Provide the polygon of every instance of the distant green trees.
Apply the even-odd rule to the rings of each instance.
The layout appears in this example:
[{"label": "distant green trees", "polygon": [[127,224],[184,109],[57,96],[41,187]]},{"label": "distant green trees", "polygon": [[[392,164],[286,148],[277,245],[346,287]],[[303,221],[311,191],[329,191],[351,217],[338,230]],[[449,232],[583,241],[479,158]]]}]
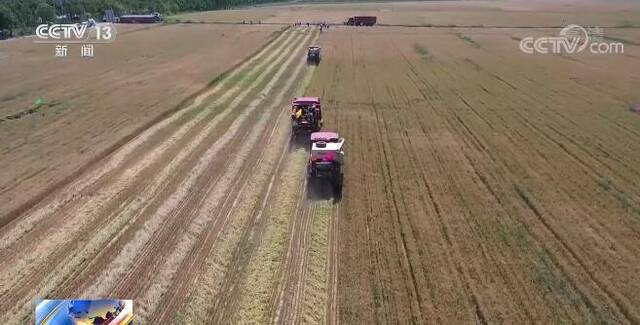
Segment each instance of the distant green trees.
[{"label": "distant green trees", "polygon": [[159,12],[166,15],[190,11],[200,11],[220,9],[226,9],[239,6],[273,2],[278,0],[63,0],[0,0],[0,29],[29,29],[43,22],[53,21],[56,15],[68,14],[81,16],[90,15],[97,20],[101,19],[106,9],[112,9],[118,14]]},{"label": "distant green trees", "polygon": [[41,19],[39,20],[42,22],[48,22],[54,20],[56,15],[55,8],[51,5],[47,3],[42,2],[37,5],[36,10],[36,16]]}]

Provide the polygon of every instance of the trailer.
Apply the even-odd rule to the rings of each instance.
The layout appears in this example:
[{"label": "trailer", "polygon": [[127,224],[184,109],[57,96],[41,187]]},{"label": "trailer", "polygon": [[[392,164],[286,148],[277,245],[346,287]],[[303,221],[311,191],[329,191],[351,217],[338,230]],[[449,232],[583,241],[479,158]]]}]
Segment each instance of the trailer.
[{"label": "trailer", "polygon": [[162,17],[160,13],[151,13],[153,14],[143,15],[123,15],[119,17],[119,22],[122,23],[157,23],[162,22]]},{"label": "trailer", "polygon": [[354,17],[347,18],[349,19],[345,22],[345,25],[356,26],[374,26],[377,22],[377,17],[375,16],[354,16]]},{"label": "trailer", "polygon": [[320,99],[319,97],[300,97],[294,99],[291,106],[292,136],[295,137],[301,134],[309,134],[320,130],[322,125],[322,115]]}]

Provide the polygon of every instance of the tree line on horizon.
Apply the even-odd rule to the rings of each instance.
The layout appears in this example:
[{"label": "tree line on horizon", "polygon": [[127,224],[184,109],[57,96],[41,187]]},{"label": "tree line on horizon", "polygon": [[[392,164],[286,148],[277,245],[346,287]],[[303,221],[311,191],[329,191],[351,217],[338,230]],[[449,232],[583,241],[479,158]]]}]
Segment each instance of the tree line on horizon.
[{"label": "tree line on horizon", "polygon": [[274,2],[278,0],[0,0],[0,29],[14,30],[18,31],[31,29],[39,24],[55,21],[56,17],[63,15],[85,17],[90,16],[97,20],[101,20],[105,10],[111,9],[117,14],[158,12],[164,15],[169,15],[184,12],[213,10],[220,9],[228,9],[240,6]]}]

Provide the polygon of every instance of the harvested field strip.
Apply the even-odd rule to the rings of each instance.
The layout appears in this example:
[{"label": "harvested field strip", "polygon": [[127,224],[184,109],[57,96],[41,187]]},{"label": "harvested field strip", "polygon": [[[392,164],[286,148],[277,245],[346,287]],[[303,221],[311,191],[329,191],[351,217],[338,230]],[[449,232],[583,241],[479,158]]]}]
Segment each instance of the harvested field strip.
[{"label": "harvested field strip", "polygon": [[[202,155],[195,168],[191,170],[186,180],[182,182],[177,192],[174,192],[175,197],[165,201],[158,209],[158,214],[154,214],[153,218],[146,222],[142,232],[134,236],[135,240],[128,243],[121,251],[131,253],[127,254],[122,253],[118,255],[125,265],[134,261],[129,255],[137,253],[147,242],[146,238],[150,239],[154,232],[152,229],[159,229],[166,216],[163,214],[175,214],[174,209],[178,208],[177,202],[182,202],[197,179],[207,168],[211,160],[217,156],[219,151],[230,141],[234,138],[237,131],[253,110],[257,108],[259,101],[246,108],[239,117],[234,120],[232,124],[224,134],[222,138],[217,141]],[[279,57],[261,77],[256,80],[254,85],[258,86],[264,81],[271,71],[277,66],[279,62],[287,57],[287,50],[281,52]],[[244,98],[253,88],[249,88],[239,95],[236,99]],[[267,95],[268,90],[264,89],[258,97],[260,101]],[[117,273],[112,268],[105,276],[109,273],[109,278],[113,278],[113,275]],[[110,281],[99,281],[101,287],[109,290],[105,283]],[[100,294],[89,289],[87,293],[90,295]],[[296,43],[297,40],[292,43],[291,47]],[[269,84],[273,85],[274,79]],[[284,70],[284,65],[280,70]],[[122,270],[127,269],[123,266]],[[239,103],[240,99],[235,102]],[[120,260],[116,257],[116,261]]]},{"label": "harvested field strip", "polygon": [[329,221],[328,250],[327,262],[328,264],[326,268],[327,272],[326,280],[327,284],[326,311],[325,323],[334,325],[338,324],[339,307],[338,294],[338,267],[340,251],[339,250],[339,231],[338,227],[341,215],[340,212],[340,205],[336,205],[331,216]]},{"label": "harvested field strip", "polygon": [[[290,226],[289,245],[279,282],[272,306],[273,323],[322,323],[326,313],[327,305],[330,299],[327,289],[329,261],[328,254],[328,245],[329,231],[328,224],[333,216],[330,202],[328,201],[315,202],[317,195],[326,195],[331,196],[331,190],[324,186],[319,194],[315,189],[305,186],[306,191],[312,194],[306,193],[292,218]],[[312,74],[308,74],[302,84],[305,90],[311,81]],[[304,165],[297,167],[304,173]]]},{"label": "harvested field strip", "polygon": [[[63,273],[57,273],[52,277],[58,278],[58,281],[49,281],[49,286],[47,287],[54,287],[56,283],[57,283],[67,274]],[[79,256],[75,255],[77,256],[71,256],[77,261],[84,261],[86,257]],[[109,238],[108,236],[101,236],[102,240],[98,240],[98,244],[106,239],[110,239]],[[94,248],[89,249],[84,251],[90,254],[92,251],[92,249],[95,250],[95,248]],[[171,168],[167,168],[165,174],[171,170]],[[100,247],[100,245],[94,245],[93,247]],[[117,226],[116,228],[115,226],[114,230],[118,230]],[[101,235],[105,235],[105,233],[101,233]],[[237,103],[240,100],[236,100]],[[72,269],[71,266],[70,269]]]},{"label": "harvested field strip", "polygon": [[[67,186],[63,191],[44,206],[27,213],[27,216],[20,219],[1,229],[0,250],[5,249],[23,235],[29,232],[37,224],[48,216],[54,213],[61,207],[77,197],[78,193],[92,185],[106,174],[115,169],[141,145],[145,143],[161,130],[179,121],[182,116],[199,108],[204,100],[219,92],[226,83],[228,79],[232,78],[268,53],[277,45],[286,44],[281,42],[287,37],[291,37],[293,33],[289,30],[279,36],[255,56],[241,64],[238,68],[232,71],[211,89],[201,94],[195,98],[192,104],[149,128],[113,153],[108,160],[98,168],[81,177]],[[263,65],[271,60],[263,60]]]},{"label": "harvested field strip", "polygon": [[[283,111],[281,100],[277,100],[275,105],[269,105],[272,109],[266,110],[262,113],[262,117],[251,129],[251,133],[243,139],[242,147],[235,157],[229,168],[218,182],[214,191],[210,193],[205,202],[200,208],[203,211],[198,211],[199,216],[214,216],[214,209],[219,208],[217,202],[223,202],[223,198],[228,192],[232,185],[227,185],[223,182],[231,183],[235,180],[242,180],[243,178],[236,176],[240,168],[247,159],[250,152],[255,146],[267,125],[267,122],[272,121],[268,117],[275,111],[277,116],[281,116]],[[167,288],[177,269],[178,264],[182,262],[181,258],[186,255],[187,249],[191,249],[195,241],[196,236],[204,230],[204,225],[208,224],[212,220],[197,220],[193,223],[194,227],[188,230],[188,234],[194,234],[191,236],[183,236],[181,241],[177,245],[177,250],[168,259],[169,265],[174,267],[167,271],[166,264],[161,268],[152,285],[147,291],[152,297],[143,296],[141,301],[148,302],[144,305],[150,306],[151,312],[159,302],[159,298],[165,293]],[[295,59],[298,55],[290,55],[288,61],[283,64],[281,69],[272,80],[279,80],[289,63]],[[290,88],[296,78],[297,74],[292,74],[284,88],[283,93]],[[301,42],[299,47],[291,52],[299,53],[308,43],[311,33],[305,40]],[[269,85],[264,91],[265,97],[271,95],[269,86],[275,85],[275,82]],[[256,106],[262,102],[262,97],[253,102]],[[141,312],[141,319],[145,320],[145,313]],[[284,97],[282,94],[274,98],[281,99]],[[164,290],[158,288],[164,285]],[[246,172],[250,169],[245,168]],[[303,62],[298,65],[302,66]],[[237,166],[236,170],[232,169]]]},{"label": "harvested field strip", "polygon": [[[313,207],[306,202],[308,196],[302,196],[298,204],[298,208],[290,222],[288,250],[284,259],[285,263],[278,282],[277,299],[274,304],[275,307],[273,323],[296,323],[297,311],[297,307],[300,300],[303,279],[304,279],[306,256],[306,249],[308,238],[309,229],[313,218]],[[308,187],[306,181],[303,187]]]},{"label": "harvested field strip", "polygon": [[302,279],[302,296],[300,297],[299,316],[300,323],[311,324],[318,324],[329,323],[326,318],[329,299],[328,292],[329,279],[328,275],[329,263],[330,259],[329,252],[329,239],[331,219],[335,216],[331,201],[315,202],[316,207],[313,209],[312,222],[310,226],[310,242],[307,249],[308,260],[305,266],[306,270]]},{"label": "harvested field strip", "polygon": [[[350,225],[348,221],[344,221],[344,227],[351,226],[360,230],[353,232],[346,232],[346,228],[340,231],[340,237],[347,236],[352,239],[344,241],[344,247],[343,254],[340,258],[342,265],[348,265],[347,269],[339,272],[345,277],[339,280],[339,286],[351,293],[341,296],[339,300],[341,314],[346,316],[339,317],[350,322],[373,323],[373,319],[366,316],[362,310],[377,310],[371,301],[372,297],[380,297],[368,289],[367,277],[355,276],[355,274],[364,275],[371,274],[370,264],[376,257],[366,258],[364,263],[356,262],[344,263],[351,258],[357,259],[359,248],[369,249],[375,244],[372,240],[371,229],[365,222],[356,226]],[[324,44],[325,55],[324,68],[319,70],[310,86],[309,93],[322,94],[326,101],[336,109],[340,108],[342,103],[349,103],[351,109],[344,111],[345,115],[352,114],[361,107],[348,98],[339,84],[351,84],[353,99],[362,99],[360,83],[355,80],[356,74],[351,71],[346,72],[347,67],[355,64],[352,49],[351,38],[336,38],[336,43]],[[367,170],[371,170],[364,155],[365,150],[349,153],[351,157],[347,166],[348,170],[360,170],[365,172],[358,174],[352,174],[347,171],[345,182],[349,183],[349,179],[357,178],[358,181],[346,186],[345,189],[357,197],[354,201],[347,200],[348,209],[359,209],[359,215],[368,218],[371,209],[376,210],[375,201],[370,202],[362,200],[361,194],[377,187],[371,181],[377,178],[368,178]],[[361,140],[364,135],[359,124],[353,122],[357,119],[347,118],[341,114],[332,114],[328,112],[324,118],[327,125],[338,127],[346,138],[350,141],[350,145],[357,146],[362,145],[366,149],[368,142]],[[330,58],[334,56],[339,56],[347,59],[343,62],[338,63]],[[354,207],[353,202],[363,202],[362,206]],[[353,220],[354,216],[347,214],[345,220]],[[348,277],[354,275],[352,279]]]},{"label": "harvested field strip", "polygon": [[246,277],[242,281],[238,290],[240,299],[238,306],[236,307],[237,313],[232,319],[236,320],[240,323],[254,322],[259,323],[269,322],[272,316],[271,312],[273,295],[280,279],[278,270],[283,257],[286,256],[286,245],[289,234],[289,224],[292,216],[296,210],[296,206],[300,204],[304,173],[299,168],[305,164],[306,156],[305,150],[299,149],[292,153],[289,159],[284,164],[284,168],[274,194],[274,198],[265,217],[264,232],[261,237],[251,240],[258,240],[259,244],[252,256],[246,272]]},{"label": "harvested field strip", "polygon": [[[219,232],[210,231],[212,243],[202,247],[202,254],[209,254],[199,261],[200,275],[197,279],[199,284],[188,296],[183,308],[176,314],[174,322],[183,323],[206,323],[213,307],[220,299],[220,279],[224,277],[229,267],[229,261],[249,226],[250,217],[254,214],[254,210],[262,211],[269,195],[276,175],[275,170],[282,162],[286,153],[286,147],[278,152],[272,144],[285,142],[289,135],[288,128],[284,127],[279,119],[267,140],[264,144],[267,149],[272,148],[262,152],[251,175],[243,185],[228,211],[222,209],[221,213],[225,213],[224,222]],[[260,190],[264,189],[267,188],[266,193],[262,199]]]},{"label": "harvested field strip", "polygon": [[[224,287],[234,284],[233,279],[239,273],[226,274],[228,268],[235,268],[234,264],[241,263],[235,259],[239,258],[234,256],[234,260],[230,266],[229,262],[223,262],[229,260],[233,257],[230,254],[236,255],[240,253],[238,248],[242,247],[240,238],[246,238],[251,235],[248,232],[250,228],[241,228],[240,225],[246,221],[250,213],[255,210],[253,216],[254,220],[248,222],[259,222],[264,211],[267,198],[272,196],[270,194],[276,175],[279,173],[276,172],[269,183],[266,189],[266,194],[263,199],[263,203],[259,205],[251,205],[239,207],[243,212],[239,215],[234,212],[230,220],[228,214],[225,220],[225,223],[229,222],[231,224],[223,226],[222,236],[226,236],[227,240],[216,241],[213,250],[217,254],[207,258],[207,262],[217,265],[213,269],[209,268],[205,271],[205,275],[208,279],[211,273],[226,277],[222,285]],[[222,302],[228,308],[227,304],[233,304],[235,294],[233,294],[233,287],[229,287],[223,290],[229,296],[223,297],[219,297],[215,299],[213,311],[209,310],[208,314],[216,318],[221,316],[214,311],[221,306]],[[203,297],[201,294],[197,294],[195,299],[202,302],[202,304],[193,305],[189,304],[190,307],[197,306],[202,309],[200,317],[194,312],[194,308],[188,308],[186,315],[180,317],[188,317],[188,319],[192,319],[197,316],[200,319],[207,314],[207,308],[202,301]],[[288,137],[288,123],[281,123],[285,121],[280,119],[278,123],[279,126],[276,132],[278,136],[275,143],[279,143],[278,147],[284,143],[285,137]],[[256,188],[247,188],[248,193],[241,193],[242,196],[249,196],[251,202],[257,202],[259,195],[257,191],[262,187]],[[300,62],[296,73],[293,74],[291,79],[283,89],[283,93],[279,94],[278,98],[286,97],[283,94],[291,88],[291,84],[295,79],[294,78],[299,72],[303,65],[303,62]],[[219,293],[221,290],[219,281],[201,288],[208,290],[214,290]],[[220,254],[218,246],[222,246],[224,254]],[[266,153],[274,159],[276,156],[272,153]],[[263,182],[266,181],[266,174],[261,177]],[[211,261],[210,257],[216,257],[216,261]],[[285,157],[281,156],[279,165]],[[232,250],[233,245],[239,245]],[[226,265],[221,267],[220,263],[224,263]],[[205,290],[199,290],[196,292],[200,293]],[[212,281],[215,278],[211,277]],[[241,202],[245,202],[243,199]],[[210,283],[209,281],[204,283]]]},{"label": "harvested field strip", "polygon": [[[23,261],[32,260],[29,266],[32,270],[38,265],[32,261],[40,261],[60,245],[71,242],[74,237],[69,236],[73,228],[80,235],[85,227],[81,225],[91,225],[91,219],[86,217],[96,210],[96,206],[103,206],[116,195],[122,195],[125,186],[129,186],[130,182],[145,169],[158,161],[162,154],[175,143],[183,138],[199,122],[205,118],[208,114],[202,114],[199,118],[193,120],[184,125],[166,141],[162,143],[146,156],[142,162],[133,166],[129,166],[117,180],[106,189],[96,189],[97,195],[78,196],[84,201],[79,211],[62,210],[63,214],[58,215],[66,219],[56,221],[49,220],[42,226],[54,225],[58,226],[48,230],[53,233],[43,248],[33,250],[32,246],[37,244],[42,247],[43,242],[29,241],[23,238],[19,247],[28,252]],[[0,280],[6,274],[12,282],[21,279],[17,274],[23,274],[22,268],[27,267],[21,263],[14,263],[12,268],[4,269],[0,274]],[[13,285],[2,279],[2,287],[8,289]],[[18,255],[13,247],[2,251],[2,255],[12,249],[14,257]],[[228,114],[229,108],[220,113],[220,117]],[[165,169],[164,175],[171,173],[171,167]],[[196,148],[192,143],[185,143],[189,148]],[[180,163],[180,159],[174,159],[174,166]],[[230,96],[226,95],[221,98],[221,101]],[[161,182],[155,181],[156,187]],[[144,195],[151,195],[152,190]],[[216,125],[211,123],[209,129]],[[207,134],[202,132],[200,138]],[[218,116],[213,121],[219,121]],[[186,154],[181,156],[186,157]]]},{"label": "harvested field strip", "polygon": [[[269,317],[271,308],[271,300],[266,297],[274,295],[277,283],[275,281],[277,274],[250,271],[251,269],[268,267],[272,268],[282,264],[273,260],[266,260],[262,257],[256,260],[254,251],[258,250],[265,254],[269,251],[272,256],[284,256],[282,244],[278,244],[279,240],[272,244],[273,237],[282,239],[286,238],[286,234],[272,232],[286,229],[279,226],[273,226],[272,213],[278,210],[278,218],[282,220],[290,220],[294,211],[285,212],[289,209],[280,207],[279,199],[273,195],[282,195],[282,191],[288,191],[287,196],[294,195],[291,191],[292,186],[286,186],[282,189],[278,186],[271,187],[274,181],[279,184],[285,180],[278,180],[286,177],[280,174],[285,171],[278,171],[272,180],[267,190],[269,195],[265,196],[263,205],[254,217],[254,225],[251,230],[245,230],[243,244],[237,248],[232,264],[236,272],[226,276],[223,285],[225,296],[216,300],[216,306],[213,311],[212,322],[219,322],[227,319],[240,317],[242,319]],[[250,281],[255,281],[263,289],[253,295],[254,303],[240,303],[247,300],[244,294],[247,290],[252,290],[253,286],[247,286],[247,276]],[[296,159],[297,163],[291,163],[291,155],[288,155],[286,169],[288,174],[295,172],[303,173],[304,160]],[[270,234],[270,240],[264,243],[262,239],[266,232]],[[268,198],[273,202],[269,207],[265,206]],[[286,180],[287,184],[295,184],[295,180]],[[306,81],[310,77],[311,73],[305,75]],[[295,157],[300,157],[299,150]],[[273,253],[269,247],[276,249]],[[302,87],[307,83],[303,80]],[[295,92],[300,95],[301,91]]]},{"label": "harvested field strip", "polygon": [[[111,197],[112,193],[121,193],[122,187],[127,185],[138,173],[157,160],[172,144],[181,139],[201,120],[208,115],[202,113],[202,117],[197,120],[193,120],[183,126],[177,131],[166,141],[162,143],[151,152],[142,163],[134,166],[130,166],[116,182],[105,190],[100,191],[98,196],[87,196],[84,200],[89,200],[82,210],[75,214],[75,218],[69,223],[61,225],[63,229],[69,229],[52,234],[56,236],[47,242],[48,251],[37,251],[41,256],[45,256],[49,255],[51,250],[56,247],[55,242],[62,240],[70,241],[69,234],[71,225],[75,230],[81,224],[89,224],[90,219],[86,217],[95,209],[95,205],[102,205],[100,197],[104,203]],[[186,157],[190,150],[183,150],[179,156],[174,158],[171,165],[166,168],[161,177],[156,177],[156,187],[161,183],[163,178],[171,172],[172,168],[181,162],[180,157]],[[212,130],[224,116],[230,112],[231,107],[227,107],[209,123],[209,127],[204,129]],[[228,95],[222,96],[217,104],[218,106],[233,93]],[[190,148],[195,148],[198,142],[192,141],[186,145]],[[13,278],[17,278],[15,269],[10,269],[8,273],[12,275]],[[208,133],[202,131],[198,137],[202,140]],[[39,258],[33,257],[29,259],[37,259]],[[146,196],[152,193],[145,193]],[[67,210],[66,214],[71,214]],[[18,262],[15,266],[20,266]]]}]

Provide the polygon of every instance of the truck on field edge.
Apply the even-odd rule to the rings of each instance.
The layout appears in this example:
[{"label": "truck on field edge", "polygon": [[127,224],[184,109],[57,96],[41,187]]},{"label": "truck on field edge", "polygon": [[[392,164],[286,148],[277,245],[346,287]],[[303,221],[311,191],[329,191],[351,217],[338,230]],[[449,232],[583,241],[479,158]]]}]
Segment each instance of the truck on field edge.
[{"label": "truck on field edge", "polygon": [[123,15],[118,18],[118,22],[121,23],[157,23],[162,22],[162,16],[161,14],[156,12],[156,13],[149,14],[143,15]]},{"label": "truck on field edge", "polygon": [[356,26],[374,26],[377,22],[377,17],[375,16],[355,16],[348,18],[348,20],[344,23],[345,25]]}]

